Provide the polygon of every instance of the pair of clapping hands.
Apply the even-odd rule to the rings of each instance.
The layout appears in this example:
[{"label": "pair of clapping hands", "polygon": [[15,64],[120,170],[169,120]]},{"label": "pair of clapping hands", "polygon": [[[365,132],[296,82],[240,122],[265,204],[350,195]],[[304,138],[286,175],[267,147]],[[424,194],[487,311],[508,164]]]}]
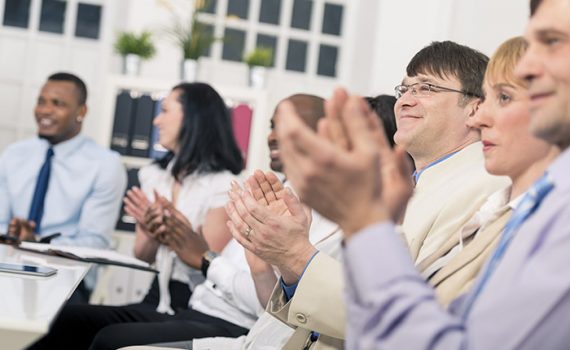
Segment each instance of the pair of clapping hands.
[{"label": "pair of clapping hands", "polygon": [[240,187],[235,181],[232,185],[232,189],[229,193],[230,199],[226,206],[226,210],[229,217],[228,226],[233,236],[246,250],[246,257],[254,275],[262,271],[268,271],[272,265],[277,267],[286,283],[292,283],[297,281],[307,262],[316,251],[310,242],[308,237],[311,220],[310,209],[304,206],[289,188],[285,188],[280,180],[272,172],[264,173],[258,170],[245,181],[245,188]]},{"label": "pair of clapping hands", "polygon": [[124,200],[125,208],[126,213],[134,217],[141,229],[151,238],[173,250],[185,263],[194,268],[200,269],[202,254],[208,250],[208,245],[201,232],[200,228],[194,229],[191,223],[181,212],[176,209],[172,203],[155,191],[154,192],[155,201],[151,202],[139,187],[133,187],[128,191]]}]

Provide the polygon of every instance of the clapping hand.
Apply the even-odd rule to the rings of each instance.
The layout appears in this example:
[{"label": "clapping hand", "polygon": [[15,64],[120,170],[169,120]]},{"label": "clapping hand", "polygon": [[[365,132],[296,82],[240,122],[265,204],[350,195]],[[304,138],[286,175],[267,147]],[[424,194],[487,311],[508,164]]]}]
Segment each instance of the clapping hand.
[{"label": "clapping hand", "polygon": [[161,237],[162,241],[177,254],[180,259],[193,268],[198,269],[201,267],[202,256],[209,248],[207,243],[202,234],[200,226],[196,231],[189,220],[179,211],[175,208],[173,204],[162,197],[157,201],[160,201],[163,212],[162,223],[156,230]]}]

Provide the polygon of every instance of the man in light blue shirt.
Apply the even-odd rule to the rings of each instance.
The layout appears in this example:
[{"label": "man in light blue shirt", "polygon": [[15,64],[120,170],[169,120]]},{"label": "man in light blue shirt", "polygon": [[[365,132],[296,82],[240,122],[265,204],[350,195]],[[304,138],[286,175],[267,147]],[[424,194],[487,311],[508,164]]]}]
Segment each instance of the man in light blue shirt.
[{"label": "man in light blue shirt", "polygon": [[[87,111],[86,103],[87,91],[84,82],[70,73],[57,73],[50,76],[40,92],[35,108],[35,117],[38,127],[38,137],[18,142],[7,147],[0,157],[0,232],[8,232],[22,240],[35,241],[56,233],[61,234],[52,240],[52,244],[107,248],[117,219],[126,184],[126,173],[118,154],[98,145],[94,141],[79,134]],[[92,289],[96,276],[92,273],[86,277],[86,288]]]}]

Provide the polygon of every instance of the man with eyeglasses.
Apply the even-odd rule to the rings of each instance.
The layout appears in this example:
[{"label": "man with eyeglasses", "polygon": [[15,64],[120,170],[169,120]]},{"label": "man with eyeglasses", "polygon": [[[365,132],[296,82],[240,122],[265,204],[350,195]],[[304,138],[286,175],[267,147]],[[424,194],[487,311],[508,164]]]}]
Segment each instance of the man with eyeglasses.
[{"label": "man with eyeglasses", "polygon": [[432,254],[467,222],[491,194],[509,184],[507,179],[490,175],[486,172],[479,132],[466,126],[467,119],[475,114],[482,97],[482,82],[488,59],[485,55],[470,48],[450,41],[433,43],[419,51],[408,64],[403,82],[394,89],[397,100],[395,108],[397,129],[393,139],[412,156],[416,169],[413,175],[415,186],[414,194],[406,209],[402,225],[413,259],[419,264],[427,258],[433,259]]},{"label": "man with eyeglasses", "polygon": [[[320,200],[319,194],[331,190],[317,174],[333,174],[337,182],[347,179],[369,185],[365,188],[341,193],[334,202],[319,204],[319,212],[339,223],[345,233],[344,260],[348,288],[346,295],[350,322],[347,329],[347,349],[567,349],[570,339],[567,323],[570,306],[570,194],[570,51],[570,0],[531,0],[531,18],[524,36],[528,46],[515,71],[516,76],[527,81],[530,101],[530,131],[536,136],[563,150],[541,178],[534,183],[518,205],[501,236],[496,249],[469,293],[456,299],[446,311],[435,298],[433,288],[422,279],[409,259],[408,252],[394,231],[390,209],[391,200],[406,178],[402,165],[403,153],[375,152],[381,131],[379,126],[371,127],[370,114],[359,97],[353,96],[345,100],[341,119],[349,132],[352,149],[344,152],[323,137],[313,135],[302,128],[294,118],[288,118],[289,124],[277,124],[278,135],[282,141],[282,157],[286,167],[301,163],[310,164],[291,180],[305,201],[315,203]],[[350,215],[335,215],[336,208],[350,208]],[[289,105],[284,105],[281,112],[285,115],[293,113]],[[333,176],[327,176],[328,183],[332,183]],[[379,153],[382,159],[378,165]]]}]

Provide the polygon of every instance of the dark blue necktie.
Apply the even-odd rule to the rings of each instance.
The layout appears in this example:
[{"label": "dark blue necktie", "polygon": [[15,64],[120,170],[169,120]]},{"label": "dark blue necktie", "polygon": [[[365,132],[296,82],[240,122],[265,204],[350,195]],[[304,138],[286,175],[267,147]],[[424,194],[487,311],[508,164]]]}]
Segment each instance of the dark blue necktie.
[{"label": "dark blue necktie", "polygon": [[36,232],[40,234],[40,226],[44,210],[44,206],[45,198],[47,191],[49,181],[51,169],[51,161],[55,151],[50,147],[46,153],[46,157],[44,163],[41,168],[38,176],[30,209],[28,217],[28,220],[35,222],[36,226]]},{"label": "dark blue necktie", "polygon": [[481,271],[479,280],[473,289],[472,293],[467,296],[464,306],[463,313],[463,318],[467,317],[474,303],[481,293],[498,265],[519,228],[526,220],[538,207],[546,195],[553,189],[554,185],[547,173],[533,184],[533,186],[527,192],[513,213],[506,225],[496,249],[485,269]]}]

